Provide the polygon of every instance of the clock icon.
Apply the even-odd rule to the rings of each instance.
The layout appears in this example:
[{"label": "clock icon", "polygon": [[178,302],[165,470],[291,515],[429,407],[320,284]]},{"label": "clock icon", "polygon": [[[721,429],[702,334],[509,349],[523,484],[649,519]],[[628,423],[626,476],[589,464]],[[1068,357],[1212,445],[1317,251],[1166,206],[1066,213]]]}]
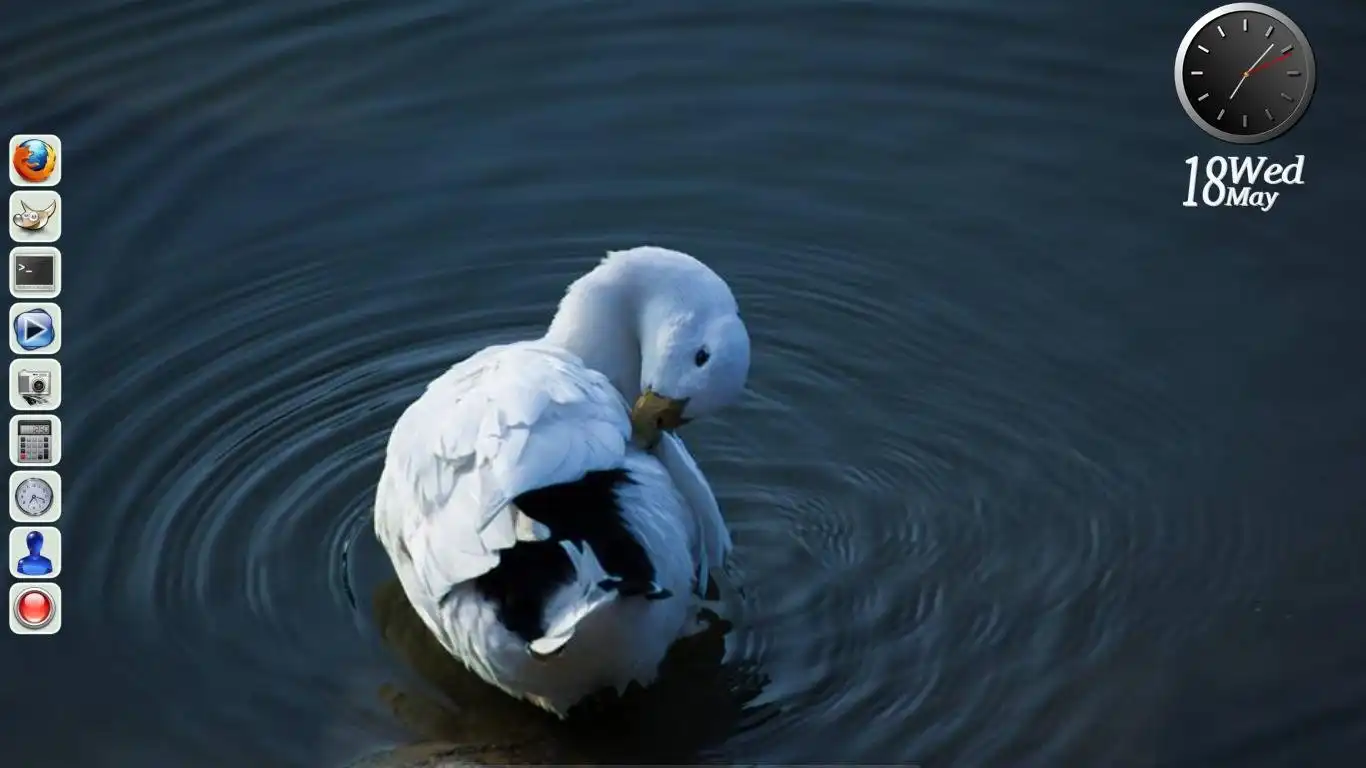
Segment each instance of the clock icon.
[{"label": "clock icon", "polygon": [[55,497],[55,493],[51,485],[45,480],[39,477],[28,477],[18,483],[14,495],[14,499],[19,511],[31,517],[40,517],[46,514],[52,506]]},{"label": "clock icon", "polygon": [[1175,83],[1179,98],[1190,118],[1205,132],[1225,142],[1251,144],[1268,141],[1288,131],[1302,118],[1314,92],[1316,71],[1312,49],[1300,28],[1285,14],[1259,3],[1233,3],[1208,12],[1189,29],[1180,46],[1175,61]]}]

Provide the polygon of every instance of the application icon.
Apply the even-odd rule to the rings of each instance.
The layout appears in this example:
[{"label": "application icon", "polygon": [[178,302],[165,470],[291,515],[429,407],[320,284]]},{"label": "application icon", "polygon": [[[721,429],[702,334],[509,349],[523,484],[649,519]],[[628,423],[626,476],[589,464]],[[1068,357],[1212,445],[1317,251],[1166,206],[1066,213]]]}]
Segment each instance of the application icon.
[{"label": "application icon", "polygon": [[59,240],[62,228],[62,210],[60,198],[57,192],[46,190],[21,190],[11,193],[9,207],[9,230],[11,239],[19,243],[50,243]]},{"label": "application icon", "polygon": [[19,582],[12,585],[9,593],[10,615],[10,628],[15,634],[30,635],[48,635],[55,634],[60,630],[62,619],[61,610],[62,592],[60,586],[54,583],[45,583]]},{"label": "application icon", "polygon": [[[46,207],[38,208],[30,205],[28,200],[21,196],[16,198],[18,202],[18,212],[13,214],[12,221],[14,226],[31,233],[39,233],[45,230],[56,213],[58,200],[54,198],[47,202]],[[37,195],[30,195],[32,199]]]},{"label": "application icon", "polygon": [[21,355],[55,354],[61,347],[60,329],[61,313],[59,305],[48,302],[28,302],[13,304],[10,311],[10,346],[13,353]]},{"label": "application icon", "polygon": [[10,181],[15,186],[54,186],[61,180],[61,141],[56,135],[38,135],[17,135],[12,137],[9,144],[10,164]]},{"label": "application icon", "polygon": [[60,253],[57,248],[42,246],[20,247],[12,248],[10,255],[10,291],[16,298],[37,299],[53,299],[60,293],[61,285]]},{"label": "application icon", "polygon": [[12,361],[10,367],[10,387],[9,398],[12,409],[24,411],[41,411],[54,410],[60,406],[62,384],[60,363],[56,359],[32,357]]},{"label": "application icon", "polygon": [[12,530],[9,539],[9,569],[11,576],[21,579],[53,578],[59,575],[61,569],[62,543],[61,532],[57,527],[45,526],[43,527],[17,527]]},{"label": "application icon", "polygon": [[12,464],[23,466],[54,466],[60,462],[61,454],[61,426],[60,419],[53,415],[35,415],[29,416],[14,416],[10,422],[10,456]]},{"label": "application icon", "polygon": [[56,472],[48,470],[18,470],[11,473],[9,486],[10,508],[10,516],[13,521],[25,524],[53,523],[61,516],[61,478]]}]

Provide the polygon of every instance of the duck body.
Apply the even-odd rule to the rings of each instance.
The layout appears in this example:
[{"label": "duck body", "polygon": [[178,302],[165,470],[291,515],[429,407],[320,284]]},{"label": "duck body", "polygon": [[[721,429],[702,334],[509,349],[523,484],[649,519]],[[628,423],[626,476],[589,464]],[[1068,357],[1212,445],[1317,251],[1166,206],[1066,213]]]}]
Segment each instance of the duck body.
[{"label": "duck body", "polygon": [[697,616],[708,564],[721,564],[730,542],[717,512],[705,527],[658,453],[677,462],[683,443],[670,434],[653,453],[633,446],[627,403],[604,375],[585,367],[576,356],[545,341],[490,347],[449,370],[403,413],[392,434],[376,499],[375,529],[415,610],[442,645],[487,682],[563,717],[578,701],[601,689],[651,683],[672,642],[701,627]]},{"label": "duck body", "polygon": [[613,253],[568,288],[544,337],[486,348],[440,375],[402,414],[391,433],[375,500],[375,529],[415,610],[440,643],[485,681],[561,716],[597,690],[651,683],[673,641],[706,626],[698,620],[711,568],[723,565],[732,544],[711,488],[674,429],[694,417],[710,414],[739,398],[749,369],[749,338],[729,288],[717,274],[686,253],[646,246]]}]

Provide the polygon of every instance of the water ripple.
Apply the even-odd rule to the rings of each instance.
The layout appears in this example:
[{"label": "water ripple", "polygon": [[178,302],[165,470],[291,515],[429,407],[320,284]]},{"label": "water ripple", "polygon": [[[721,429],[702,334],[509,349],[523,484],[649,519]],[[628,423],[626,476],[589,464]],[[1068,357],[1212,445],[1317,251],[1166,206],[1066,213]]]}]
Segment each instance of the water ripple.
[{"label": "water ripple", "polygon": [[[760,702],[818,719],[841,732],[858,733],[856,723],[892,715],[925,731],[916,752],[962,749],[996,711],[989,702],[1021,696],[1044,658],[1101,664],[1112,618],[1075,615],[1079,599],[1102,582],[1118,541],[1164,547],[1170,521],[1121,519],[1101,510],[1137,481],[1118,467],[1098,464],[1063,439],[1030,368],[1044,363],[1011,355],[991,359],[1022,366],[1007,380],[937,354],[946,335],[959,350],[998,345],[979,317],[912,312],[873,293],[877,271],[845,251],[695,238],[702,250],[744,251],[747,263],[784,260],[780,274],[737,267],[732,273],[760,350],[753,391],[733,413],[693,437],[736,533],[736,573],[747,589],[736,632],[738,653],[772,680]],[[112,477],[99,526],[111,538],[81,572],[84,599],[109,610],[98,620],[124,624],[132,613],[141,642],[200,656],[208,646],[240,660],[239,675],[272,676],[334,653],[339,637],[372,631],[350,595],[374,588],[344,558],[377,559],[368,528],[369,500],[392,419],[442,367],[489,343],[533,334],[561,285],[584,267],[584,258],[538,258],[536,278],[508,279],[506,264],[547,248],[534,242],[511,244],[425,272],[376,276],[375,294],[404,297],[404,312],[381,300],[329,312],[345,294],[321,263],[307,257],[218,293],[187,275],[182,286],[110,318],[101,331],[117,338],[153,321],[167,330],[120,380],[85,400],[92,413],[118,412],[119,440],[146,446],[131,469],[116,452],[83,457],[82,478]],[[796,760],[781,747],[799,720],[781,717],[736,733],[737,748],[761,738],[768,753]],[[905,749],[902,734],[877,728],[860,736],[858,751],[878,755]],[[433,284],[490,286],[479,299],[454,302]],[[901,360],[906,391],[886,388],[887,358]],[[1205,556],[1238,558],[1240,542],[1226,537]],[[786,334],[790,306],[800,306],[807,332]],[[943,719],[944,696],[964,702],[957,721]],[[130,565],[118,554],[129,550],[151,553]],[[92,344],[80,350],[82,359],[110,354]],[[871,408],[812,407],[863,400]],[[846,264],[836,285],[827,278],[835,262]],[[526,290],[544,301],[507,303]],[[1079,635],[1068,630],[1079,621],[1098,625]],[[1202,541],[1199,529],[1180,531],[1184,541]],[[174,295],[203,295],[201,302],[175,302]],[[140,399],[159,403],[159,410],[132,407]],[[1123,586],[1108,576],[1111,601]],[[989,460],[974,447],[996,445]],[[254,248],[278,249],[264,236]]]}]

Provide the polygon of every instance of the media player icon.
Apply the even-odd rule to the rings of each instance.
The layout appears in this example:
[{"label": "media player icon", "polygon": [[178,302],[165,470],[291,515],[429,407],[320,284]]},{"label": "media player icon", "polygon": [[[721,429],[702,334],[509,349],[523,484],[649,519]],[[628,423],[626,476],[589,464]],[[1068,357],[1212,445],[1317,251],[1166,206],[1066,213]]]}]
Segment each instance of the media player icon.
[{"label": "media player icon", "polygon": [[10,312],[10,321],[11,331],[10,342],[11,350],[17,354],[55,354],[60,348],[60,327],[61,313],[58,305],[48,302],[40,303],[19,303],[12,306]]},{"label": "media player icon", "polygon": [[15,336],[20,346],[26,350],[36,350],[50,345],[55,339],[54,323],[51,315],[43,309],[32,309],[22,313],[15,319]]}]

